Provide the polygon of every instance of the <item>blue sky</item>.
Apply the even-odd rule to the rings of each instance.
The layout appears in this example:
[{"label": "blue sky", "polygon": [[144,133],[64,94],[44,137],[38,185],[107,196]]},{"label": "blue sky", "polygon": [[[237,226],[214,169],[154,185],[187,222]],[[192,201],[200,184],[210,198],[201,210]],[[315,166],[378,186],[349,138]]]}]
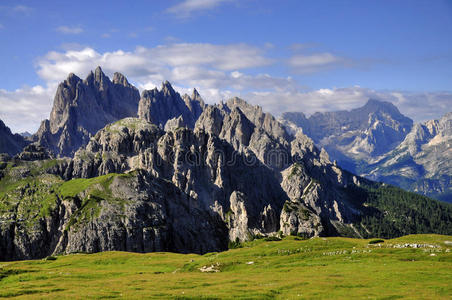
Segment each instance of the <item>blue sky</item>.
[{"label": "blue sky", "polygon": [[141,89],[159,86],[161,81],[168,79],[182,94],[195,86],[209,103],[235,95],[238,95],[276,115],[287,110],[307,112],[354,108],[361,105],[370,97],[394,102],[403,113],[418,121],[440,117],[452,105],[452,1],[439,0],[423,1],[307,1],[207,0],[149,1],[0,1],[0,118],[15,131],[36,131],[40,121],[48,116],[57,84],[73,72],[82,77],[100,64],[108,76],[119,70]]}]

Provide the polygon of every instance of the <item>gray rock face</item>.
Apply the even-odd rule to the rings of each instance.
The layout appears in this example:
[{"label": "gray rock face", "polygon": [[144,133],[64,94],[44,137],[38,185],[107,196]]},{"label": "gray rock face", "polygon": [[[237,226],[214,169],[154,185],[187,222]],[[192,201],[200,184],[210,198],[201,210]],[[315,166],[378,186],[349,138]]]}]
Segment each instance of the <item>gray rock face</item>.
[{"label": "gray rock face", "polygon": [[141,98],[139,104],[138,115],[139,117],[159,126],[160,128],[164,128],[166,123],[168,120],[182,116],[185,123],[189,128],[193,128],[197,119],[202,112],[205,105],[203,101],[195,89],[192,96],[185,95],[182,98],[179,93],[175,91],[169,82],[165,80],[160,91],[156,88],[152,90],[146,90],[142,92]]},{"label": "gray rock face", "polygon": [[316,113],[308,118],[302,113],[284,113],[281,118],[283,123],[288,127],[297,128],[301,128],[304,133],[313,139],[318,146],[326,149],[333,159],[338,161],[340,165],[352,172],[356,172],[356,161],[372,162],[374,158],[387,152],[395,148],[405,137],[409,132],[413,124],[412,120],[402,115],[394,105],[390,103],[371,99],[363,107],[347,111],[343,111],[320,113]]},{"label": "gray rock face", "polygon": [[164,129],[166,131],[170,131],[175,130],[182,127],[186,127],[185,123],[181,115],[180,117],[175,118],[177,117],[171,119],[166,122]]},{"label": "gray rock face", "polygon": [[[294,137],[290,136],[281,125],[270,115],[263,113],[260,107],[253,106],[238,98],[234,98],[225,104],[207,107],[196,123],[195,130],[202,130],[218,136],[227,141],[240,153],[252,152],[259,161],[270,169],[285,192],[288,206],[298,207],[298,210],[291,210],[295,215],[287,215],[287,211],[280,212],[279,206],[277,212],[281,223],[287,228],[279,227],[284,232],[311,236],[323,234],[332,234],[341,230],[340,226],[350,224],[359,211],[353,208],[343,190],[351,180],[348,175],[343,174],[339,168],[330,162],[328,156],[324,150],[318,150],[311,139],[300,132]],[[307,224],[304,219],[295,213],[302,208],[313,213]],[[229,220],[236,228],[240,228],[244,221],[235,216]],[[242,230],[235,230],[230,237],[242,239],[245,234]],[[294,194],[304,190],[314,182],[315,182],[306,195]],[[300,169],[300,171],[289,175],[289,170]],[[300,221],[287,222],[289,218],[294,221],[297,217]],[[243,211],[238,204],[237,211]],[[242,195],[237,199],[243,199]]]},{"label": "gray rock face", "polygon": [[4,124],[2,120],[0,120],[0,153],[7,153],[10,155],[14,155],[20,152],[29,142],[24,139],[25,138],[18,134],[13,134],[9,128]]},{"label": "gray rock face", "polygon": [[196,123],[195,128],[216,135],[230,143],[236,151],[243,152],[249,151],[254,153],[261,162],[273,169],[281,169],[287,166],[290,162],[290,156],[288,150],[290,137],[279,122],[274,119],[270,114],[264,113],[260,107],[251,105],[239,98],[233,98],[225,104],[207,107]]},{"label": "gray rock face", "polygon": [[448,113],[438,120],[432,120],[419,124],[415,124],[402,143],[393,150],[384,155],[379,161],[368,168],[365,175],[372,179],[391,183],[416,192],[435,197],[441,200],[452,202],[452,113]]},{"label": "gray rock face", "polygon": [[49,211],[40,217],[34,217],[28,213],[26,205],[37,204],[30,197],[28,202],[18,199],[21,192],[34,193],[35,197],[45,189],[53,189],[52,181],[56,178],[48,177],[41,177],[41,182],[31,187],[20,187],[17,194],[9,194],[9,201],[17,203],[8,219],[3,216],[0,226],[0,256],[2,260],[21,259],[43,257],[54,254],[69,253],[84,251],[89,253],[101,251],[116,250],[140,252],[165,251],[204,253],[208,251],[224,250],[227,246],[227,239],[221,239],[227,234],[225,228],[221,226],[221,221],[190,204],[190,200],[175,186],[165,181],[152,177],[142,171],[126,176],[113,176],[101,185],[93,185],[91,193],[86,190],[73,196],[61,198],[57,196]]},{"label": "gray rock face", "polygon": [[49,120],[43,121],[33,140],[52,151],[57,156],[72,156],[78,148],[87,143],[90,137],[107,124],[123,118],[136,116],[139,99],[139,91],[131,85],[121,73],[115,73],[112,82],[103,72],[99,66],[95,71],[90,73],[84,81],[71,73],[65,81],[58,86]]},{"label": "gray rock face", "polygon": [[[200,130],[193,131],[187,128],[179,128],[175,130],[166,132],[142,119],[135,119],[129,118],[110,125],[97,133],[91,140],[85,148],[78,151],[68,168],[72,170],[71,178],[87,178],[99,176],[111,173],[122,173],[140,169],[145,170],[154,176],[170,181],[192,199],[193,203],[204,209],[213,210],[223,218],[230,206],[229,202],[230,196],[235,191],[240,192],[248,198],[247,206],[250,218],[249,227],[260,226],[252,224],[257,220],[265,205],[271,204],[275,207],[282,208],[284,194],[278,182],[271,171],[256,159],[252,165],[247,165],[247,161],[252,161],[253,153],[237,153],[229,144],[215,136]],[[246,186],[265,184],[263,189],[246,190]],[[234,172],[238,176],[231,176]]]}]

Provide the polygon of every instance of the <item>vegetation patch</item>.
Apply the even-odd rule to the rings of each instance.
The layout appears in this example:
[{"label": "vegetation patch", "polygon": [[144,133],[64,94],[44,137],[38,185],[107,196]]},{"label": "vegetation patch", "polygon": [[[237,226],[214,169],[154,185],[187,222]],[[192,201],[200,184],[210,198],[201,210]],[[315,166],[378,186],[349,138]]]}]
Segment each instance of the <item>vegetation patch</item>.
[{"label": "vegetation patch", "polygon": [[[107,252],[91,254],[77,254],[60,256],[54,261],[38,260],[10,262],[3,262],[0,269],[1,287],[0,296],[25,296],[50,299],[81,298],[110,298],[115,296],[130,299],[154,298],[175,299],[280,299],[359,299],[366,298],[391,299],[399,297],[410,299],[448,299],[452,293],[451,279],[452,254],[444,242],[452,240],[451,236],[431,235],[412,235],[385,241],[384,247],[369,247],[370,240],[333,237],[302,240],[289,236],[276,243],[260,239],[242,243],[242,247],[219,253],[208,253],[204,255],[168,253],[147,253]],[[426,246],[421,248],[395,248],[406,243]],[[428,249],[434,249],[435,256],[431,256]]]},{"label": "vegetation patch", "polygon": [[121,210],[125,205],[125,200],[113,197],[110,187],[115,177],[124,178],[136,177],[136,172],[131,172],[127,174],[110,174],[88,179],[75,179],[64,182],[60,177],[46,173],[47,170],[63,162],[62,160],[45,160],[47,161],[24,162],[20,161],[16,163],[9,162],[4,171],[4,176],[0,181],[0,214],[2,218],[0,225],[8,224],[12,222],[18,223],[22,228],[29,231],[41,224],[42,219],[49,217],[57,208],[61,200],[75,201],[79,208],[71,217],[65,230],[74,225],[88,222],[98,217],[100,213],[102,200],[119,206]]},{"label": "vegetation patch", "polygon": [[382,239],[373,239],[375,240],[371,240],[370,239],[369,244],[373,244],[384,243],[384,240]]},{"label": "vegetation patch", "polygon": [[235,241],[229,241],[228,243],[228,247],[229,249],[233,249],[242,248],[243,246],[238,237],[237,237]]}]

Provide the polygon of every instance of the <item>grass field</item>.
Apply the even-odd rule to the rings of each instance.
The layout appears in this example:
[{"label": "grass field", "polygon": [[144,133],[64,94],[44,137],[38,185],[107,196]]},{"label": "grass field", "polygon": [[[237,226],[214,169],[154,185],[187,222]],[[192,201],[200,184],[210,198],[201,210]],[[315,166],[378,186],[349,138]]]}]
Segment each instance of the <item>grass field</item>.
[{"label": "grass field", "polygon": [[[412,235],[369,245],[370,240],[342,238],[317,238],[302,240],[295,237],[287,237],[280,241],[253,240],[239,248],[220,253],[209,253],[204,255],[164,253],[153,253],[143,254],[120,252],[108,252],[92,254],[75,254],[39,260],[0,263],[0,297],[37,298],[125,298],[136,299],[143,298],[198,299],[232,298],[249,299],[300,299],[307,298],[344,299],[359,298],[382,299],[416,298],[427,299],[452,299],[452,236],[430,235]],[[213,272],[200,272],[203,267]]]}]

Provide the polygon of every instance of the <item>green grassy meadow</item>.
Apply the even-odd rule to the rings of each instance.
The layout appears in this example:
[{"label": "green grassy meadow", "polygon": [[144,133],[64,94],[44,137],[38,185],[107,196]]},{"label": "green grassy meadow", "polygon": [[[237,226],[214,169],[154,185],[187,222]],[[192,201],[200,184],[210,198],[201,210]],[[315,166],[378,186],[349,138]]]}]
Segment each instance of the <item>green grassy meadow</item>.
[{"label": "green grassy meadow", "polygon": [[[369,245],[370,240],[343,238],[316,238],[305,240],[290,236],[278,241],[255,240],[241,245],[242,247],[224,252],[201,255],[192,254],[107,252],[92,254],[74,254],[39,260],[8,262],[0,262],[0,297],[73,299],[100,298],[126,298],[130,299],[151,298],[176,299],[274,299],[348,299],[355,298],[388,299],[416,298],[423,299],[452,299],[452,236],[432,235],[411,235]],[[214,269],[214,272],[200,272],[202,267]],[[414,243],[421,244],[419,248],[412,248]]]}]

